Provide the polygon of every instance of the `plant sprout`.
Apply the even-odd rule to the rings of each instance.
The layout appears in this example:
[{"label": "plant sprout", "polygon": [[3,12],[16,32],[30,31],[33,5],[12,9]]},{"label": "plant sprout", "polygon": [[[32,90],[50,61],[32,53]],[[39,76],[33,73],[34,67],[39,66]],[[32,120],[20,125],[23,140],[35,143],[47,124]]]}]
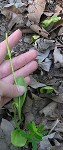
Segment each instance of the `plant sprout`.
[{"label": "plant sprout", "polygon": [[[20,130],[20,126],[17,121],[16,114],[18,114],[19,122],[22,123],[22,108],[24,104],[26,97],[26,91],[23,95],[18,97],[14,98],[13,104],[14,116],[14,121],[16,126],[16,130],[15,128],[11,133],[11,142],[14,146],[21,147],[25,146],[26,144],[31,143],[32,145],[32,150],[37,150],[37,142],[41,141],[43,136],[46,134],[48,133],[44,131],[44,125],[41,125],[38,127],[37,128],[35,122],[27,123],[27,127],[28,131],[26,132],[25,130],[21,129]],[[10,64],[12,72],[12,73],[14,80],[14,84],[16,85],[20,85],[25,87],[26,89],[26,83],[24,79],[25,78],[21,76],[21,77],[16,78],[15,76],[14,69],[12,63],[11,53],[8,42],[8,35],[6,32],[6,42],[7,52],[8,50],[7,58],[11,59],[10,60]]]}]

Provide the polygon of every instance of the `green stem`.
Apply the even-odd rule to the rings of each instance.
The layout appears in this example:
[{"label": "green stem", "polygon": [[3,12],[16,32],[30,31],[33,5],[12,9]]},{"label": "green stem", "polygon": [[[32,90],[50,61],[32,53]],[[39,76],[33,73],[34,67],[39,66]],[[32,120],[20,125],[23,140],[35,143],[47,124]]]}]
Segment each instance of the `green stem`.
[{"label": "green stem", "polygon": [[21,122],[21,98],[19,96],[19,114],[20,124]]},{"label": "green stem", "polygon": [[[12,63],[11,53],[10,50],[8,40],[8,34],[6,32],[6,43],[8,54],[10,60],[10,64],[13,76],[15,84],[17,85],[16,78],[14,73],[14,69]],[[16,112],[14,110],[14,119],[17,127],[16,116]],[[21,111],[20,108],[18,112],[20,121],[21,123],[21,117],[19,112]],[[18,97],[19,105],[20,107],[20,97]]]},{"label": "green stem", "polygon": [[12,61],[11,54],[8,42],[8,34],[6,32],[6,44],[7,48],[10,61],[10,65],[11,67],[14,80],[15,84],[17,84],[16,79],[14,72],[14,67],[13,69]]},{"label": "green stem", "polygon": [[20,129],[20,128],[16,120],[16,110],[14,108],[14,120],[16,127],[16,129],[17,127],[19,131]]}]

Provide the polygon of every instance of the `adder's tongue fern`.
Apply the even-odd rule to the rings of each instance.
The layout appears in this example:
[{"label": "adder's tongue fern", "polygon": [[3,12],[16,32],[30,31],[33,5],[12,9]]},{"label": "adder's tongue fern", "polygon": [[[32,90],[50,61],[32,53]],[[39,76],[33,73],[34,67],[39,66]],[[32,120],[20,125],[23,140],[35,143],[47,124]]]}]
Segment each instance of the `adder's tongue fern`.
[{"label": "adder's tongue fern", "polygon": [[10,64],[12,71],[13,76],[15,84],[17,84],[16,79],[14,72],[14,69],[12,63],[11,52],[9,47],[8,38],[8,34],[6,32],[6,45],[8,53],[9,58],[10,60]]},{"label": "adder's tongue fern", "polygon": [[[37,128],[35,122],[29,123],[27,123],[27,126],[28,132],[25,131],[21,129],[20,128],[19,124],[17,123],[16,114],[16,110],[18,113],[18,115],[20,123],[21,123],[22,119],[21,115],[22,107],[24,103],[26,96],[26,91],[23,95],[18,97],[14,98],[13,107],[14,105],[14,120],[16,125],[16,129],[14,129],[11,133],[11,142],[14,146],[21,147],[25,146],[27,143],[31,142],[32,144],[33,150],[37,150],[37,145],[36,143],[42,140],[42,138],[44,135],[44,131],[42,131],[44,127],[45,126],[41,125],[38,127]],[[6,45],[8,53],[9,58],[10,60],[10,64],[12,71],[12,72],[14,79],[15,84],[17,85],[17,84],[25,87],[26,89],[26,83],[24,79],[24,77],[20,77],[16,78],[14,73],[14,69],[12,63],[11,53],[8,42],[8,35],[6,32]]]},{"label": "adder's tongue fern", "polygon": [[[26,96],[26,91],[23,95],[18,97],[14,98],[13,107],[14,105],[14,119],[17,126],[16,117],[16,109],[18,111],[18,115],[20,123],[22,120],[21,115],[22,107],[24,103]],[[9,47],[8,39],[8,35],[6,32],[6,45],[8,53],[9,58],[10,60],[10,64],[13,76],[14,80],[14,82],[17,86],[17,84],[25,87],[26,89],[26,84],[24,78],[25,77],[20,77],[16,78],[15,76],[14,69],[12,64],[11,51]]]}]

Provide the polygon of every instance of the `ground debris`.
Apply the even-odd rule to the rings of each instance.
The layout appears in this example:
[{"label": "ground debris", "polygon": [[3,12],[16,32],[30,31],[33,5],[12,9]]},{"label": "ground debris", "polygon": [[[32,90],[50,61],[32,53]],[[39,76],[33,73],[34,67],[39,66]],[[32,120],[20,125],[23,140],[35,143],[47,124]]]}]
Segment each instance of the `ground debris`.
[{"label": "ground debris", "polygon": [[[51,0],[39,0],[41,1],[33,0],[14,0],[4,1],[0,0],[0,41],[4,40],[5,34],[8,31],[9,35],[18,28],[22,29],[23,35],[18,44],[12,51],[12,57],[21,54],[26,51],[28,51],[30,47],[31,48],[35,49],[38,51],[38,55],[36,59],[38,62],[38,66],[39,64],[37,71],[33,73],[31,77],[31,81],[30,85],[28,89],[28,93],[27,98],[25,104],[23,108],[23,128],[26,128],[26,122],[29,121],[27,122],[35,121],[37,125],[44,124],[46,130],[47,128],[48,132],[48,136],[47,134],[41,142],[41,150],[54,150],[58,149],[63,150],[63,14],[62,1],[60,0],[55,0],[57,1]],[[9,104],[5,105],[5,106],[0,112],[0,118],[1,124],[0,129],[1,127],[0,136],[0,149],[3,150],[3,149],[8,150],[18,150],[18,148],[13,147],[10,142],[10,133],[12,129],[13,127],[14,129],[13,114],[12,107],[8,107],[11,106],[11,101]],[[55,23],[51,23],[47,28],[43,27],[42,24],[45,19],[49,19],[53,16],[57,17],[61,17],[61,19]],[[50,86],[55,89],[58,93],[44,94],[40,94],[40,88],[46,86]],[[35,35],[35,34],[39,36],[39,39],[38,39],[34,42],[31,41],[33,35]],[[29,149],[28,145],[26,148],[21,148],[21,150],[29,150]]]}]

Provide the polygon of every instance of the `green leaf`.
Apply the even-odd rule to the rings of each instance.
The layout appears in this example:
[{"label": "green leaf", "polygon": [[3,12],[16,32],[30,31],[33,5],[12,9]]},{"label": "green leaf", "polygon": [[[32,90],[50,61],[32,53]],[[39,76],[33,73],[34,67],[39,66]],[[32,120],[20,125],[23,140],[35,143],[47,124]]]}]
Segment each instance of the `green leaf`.
[{"label": "green leaf", "polygon": [[33,149],[31,150],[37,150],[37,145],[34,139],[32,139],[32,145]]},{"label": "green leaf", "polygon": [[34,121],[33,120],[32,125],[33,130],[36,134],[37,130],[36,125]]},{"label": "green leaf", "polygon": [[[26,96],[26,91],[23,95],[16,98],[14,98],[14,103],[12,103],[16,106],[18,113],[20,121],[21,119],[21,115],[22,107],[24,103]],[[26,89],[26,83],[24,79],[25,78],[21,76],[21,77],[16,78],[17,85],[20,85],[25,87]]]},{"label": "green leaf", "polygon": [[55,92],[54,88],[53,88],[49,86],[44,86],[46,87],[42,87],[40,90],[40,94],[41,92],[42,94],[45,93],[49,94],[50,93]]},{"label": "green leaf", "polygon": [[27,139],[28,139],[29,134],[24,131],[25,130],[20,129],[20,131],[21,135]]},{"label": "green leaf", "polygon": [[23,147],[26,143],[27,139],[23,136],[21,134],[20,130],[16,130],[18,129],[14,130],[11,132],[11,143],[15,146],[19,147]]},{"label": "green leaf", "polygon": [[36,131],[40,132],[44,129],[44,125],[40,125],[37,129],[39,130]]},{"label": "green leaf", "polygon": [[37,127],[36,126],[35,122],[31,122],[33,123],[27,123],[27,128],[29,129],[30,133],[29,137],[33,137],[31,138],[35,137],[40,139],[42,136],[41,132],[39,132]]},{"label": "green leaf", "polygon": [[34,133],[35,131],[35,137],[37,134],[38,137],[42,137],[42,135],[39,131],[38,133],[38,128],[36,126],[35,122],[32,122],[32,126]]},{"label": "green leaf", "polygon": [[43,136],[42,137],[36,136],[34,138],[35,143],[36,142],[40,142],[41,141]]},{"label": "green leaf", "polygon": [[43,136],[47,135],[48,134],[48,130],[43,130],[42,132]]},{"label": "green leaf", "polygon": [[9,56],[7,55],[6,54],[5,60],[9,60]]},{"label": "green leaf", "polygon": [[41,37],[38,35],[33,35],[32,38],[32,42],[34,42]]},{"label": "green leaf", "polygon": [[32,127],[32,123],[27,123],[27,129],[29,130],[28,139],[29,140],[30,140],[34,137],[35,133]]},{"label": "green leaf", "polygon": [[49,25],[58,21],[62,18],[61,17],[53,16],[48,19],[44,20],[41,24],[42,27],[47,28]]},{"label": "green leaf", "polygon": [[31,132],[33,131],[32,125],[33,124],[28,122],[27,125],[28,130]]}]

